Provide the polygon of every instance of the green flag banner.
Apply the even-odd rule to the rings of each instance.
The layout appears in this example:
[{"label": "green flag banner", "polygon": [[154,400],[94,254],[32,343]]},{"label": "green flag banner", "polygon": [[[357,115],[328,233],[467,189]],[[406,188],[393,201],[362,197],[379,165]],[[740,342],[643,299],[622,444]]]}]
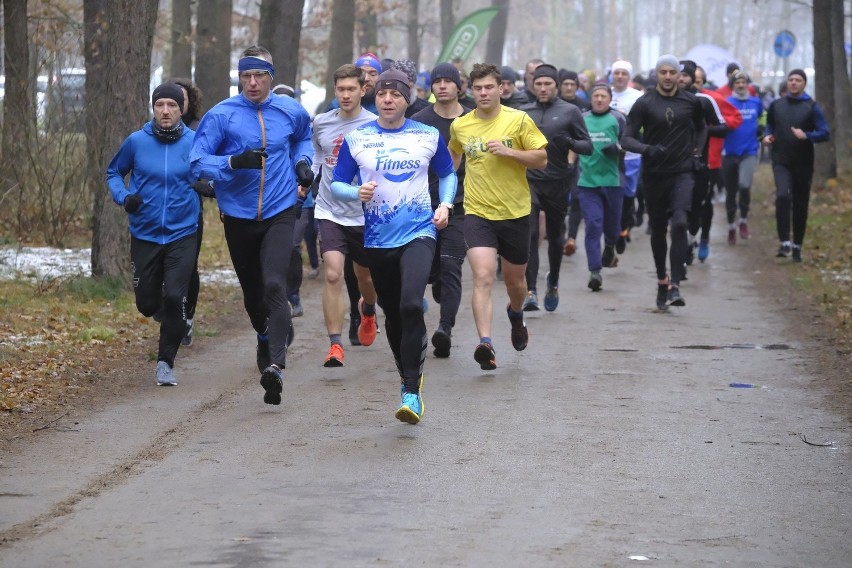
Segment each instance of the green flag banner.
[{"label": "green flag banner", "polygon": [[438,57],[437,63],[450,62],[455,58],[466,59],[480,39],[485,33],[493,19],[500,10],[492,7],[478,10],[471,13],[458,23]]}]

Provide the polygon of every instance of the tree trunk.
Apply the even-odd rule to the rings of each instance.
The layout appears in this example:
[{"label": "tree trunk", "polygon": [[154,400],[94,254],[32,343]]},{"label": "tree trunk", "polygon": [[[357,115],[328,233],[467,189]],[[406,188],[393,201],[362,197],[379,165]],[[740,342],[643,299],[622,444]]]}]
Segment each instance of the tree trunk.
[{"label": "tree trunk", "polygon": [[196,76],[196,84],[204,94],[205,106],[210,108],[230,96],[232,0],[209,0],[205,2],[204,8],[197,11]]},{"label": "tree trunk", "polygon": [[831,2],[831,26],[834,99],[835,105],[835,124],[831,134],[835,147],[836,163],[838,174],[846,176],[852,174],[852,148],[850,144],[852,140],[852,90],[850,90],[850,77],[846,63],[844,23],[843,2]]},{"label": "tree trunk", "polygon": [[378,19],[375,6],[370,3],[365,6],[365,11],[359,15],[358,20],[360,27],[360,33],[358,39],[359,53],[372,52],[378,55],[380,60],[386,55],[378,53]]},{"label": "tree trunk", "polygon": [[[814,0],[813,9],[814,52],[822,55],[814,60],[815,76],[815,98],[822,108],[831,131],[836,132],[834,89],[832,40],[830,31],[833,26],[831,22],[832,12],[831,5],[834,0]],[[833,137],[829,142],[815,145],[814,183],[818,185],[822,184],[825,180],[836,176],[837,165],[835,161],[835,141]]]},{"label": "tree trunk", "polygon": [[454,0],[440,0],[440,20],[441,24],[440,28],[441,32],[441,49],[446,44],[455,26],[454,4]]},{"label": "tree trunk", "polygon": [[0,168],[0,195],[4,195],[7,189],[18,184],[18,193],[24,190],[23,184],[25,171],[22,166],[28,162],[28,153],[30,134],[35,131],[35,111],[33,103],[34,79],[29,72],[29,47],[27,23],[27,0],[3,0],[4,20],[3,24],[4,38],[5,99],[3,105],[2,152],[2,164]]},{"label": "tree trunk", "polygon": [[330,36],[330,42],[328,54],[328,63],[326,75],[326,101],[322,108],[326,108],[334,97],[334,86],[333,75],[336,69],[340,66],[354,61],[352,50],[354,35],[354,30],[352,23],[355,18],[355,5],[354,0],[333,0]]},{"label": "tree trunk", "polygon": [[420,62],[420,47],[419,4],[419,0],[410,0],[407,22],[407,54],[409,59],[418,63]]},{"label": "tree trunk", "polygon": [[492,21],[489,28],[486,46],[485,61],[499,66],[503,63],[502,59],[506,36],[508,22],[509,0],[492,0],[492,6],[500,10]]},{"label": "tree trunk", "polygon": [[149,78],[154,29],[157,15],[157,2],[140,2],[136,0],[84,0],[84,33],[86,69],[85,105],[99,112],[86,112],[87,184],[94,197],[92,252],[92,272],[94,276],[126,276],[129,272],[129,237],[126,213],[111,202],[105,183],[105,172],[107,164],[127,135],[136,130],[148,119],[149,99]]},{"label": "tree trunk", "polygon": [[163,77],[182,77],[192,79],[192,26],[191,21],[192,17],[191,0],[172,0],[171,58],[167,71]]},{"label": "tree trunk", "polygon": [[276,73],[275,84],[284,83],[296,88],[299,58],[291,55],[299,53],[302,25],[302,15],[304,7],[304,0],[262,0],[260,8],[260,23],[259,44],[269,50],[272,55]]}]

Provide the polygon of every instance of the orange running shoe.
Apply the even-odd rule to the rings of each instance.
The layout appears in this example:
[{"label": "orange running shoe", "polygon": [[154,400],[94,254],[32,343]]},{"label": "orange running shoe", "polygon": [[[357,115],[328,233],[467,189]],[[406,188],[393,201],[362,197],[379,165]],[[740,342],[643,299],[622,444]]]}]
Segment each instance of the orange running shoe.
[{"label": "orange running shoe", "polygon": [[358,303],[359,312],[361,315],[361,322],[358,329],[358,337],[362,346],[370,346],[375,340],[377,333],[377,325],[375,313],[369,317],[363,313],[363,307],[364,301],[362,297]]},{"label": "orange running shoe", "polygon": [[340,367],[344,366],[344,359],[345,359],[343,347],[339,344],[336,343],[331,345],[327,356],[324,361],[324,367]]}]

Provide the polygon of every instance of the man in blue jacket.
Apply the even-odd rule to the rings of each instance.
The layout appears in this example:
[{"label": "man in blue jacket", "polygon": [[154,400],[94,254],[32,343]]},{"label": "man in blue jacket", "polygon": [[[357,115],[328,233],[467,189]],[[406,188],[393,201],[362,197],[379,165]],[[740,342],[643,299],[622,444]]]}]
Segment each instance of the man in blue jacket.
[{"label": "man in blue jacket", "polygon": [[286,282],[295,223],[301,200],[314,179],[310,167],[312,155],[310,116],[295,99],[271,94],[274,69],[270,52],[261,46],[252,46],[241,54],[238,65],[242,93],[223,101],[207,112],[199,125],[190,158],[194,175],[213,180],[231,258],[244,295],[244,305],[258,338],[257,363],[267,404],[280,405],[287,345],[292,341],[293,329]]},{"label": "man in blue jacket", "polygon": [[[190,279],[196,260],[199,199],[191,184],[198,178],[191,175],[189,157],[193,142],[193,132],[182,123],[181,114],[184,97],[180,85],[165,83],[156,88],[152,95],[154,119],[124,141],[107,168],[107,183],[115,203],[123,207],[129,215],[132,273],[137,309],[146,317],[153,316],[162,306],[156,375],[158,385],[177,385],[172,368],[186,328],[186,302]],[[129,173],[130,177],[128,187],[124,180]]]},{"label": "man in blue jacket", "polygon": [[[792,253],[793,262],[802,262],[802,247],[807,221],[810,190],[813,175],[814,153],[814,143],[829,141],[830,135],[828,125],[820,107],[804,90],[807,82],[805,72],[799,68],[789,72],[787,79],[787,95],[772,102],[767,112],[767,126],[763,144],[772,146],[772,166],[776,187],[776,222],[780,244],[776,257],[788,257]],[[790,243],[791,211],[793,239]]]}]

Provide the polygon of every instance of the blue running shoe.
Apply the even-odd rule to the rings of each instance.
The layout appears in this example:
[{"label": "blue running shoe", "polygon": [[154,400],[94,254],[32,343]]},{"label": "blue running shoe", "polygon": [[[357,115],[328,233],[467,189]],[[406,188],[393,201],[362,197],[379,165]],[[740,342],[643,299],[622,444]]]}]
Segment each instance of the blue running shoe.
[{"label": "blue running shoe", "polygon": [[698,259],[703,263],[709,256],[709,243],[706,241],[700,241],[698,249]]},{"label": "blue running shoe", "polygon": [[422,309],[424,314],[428,312],[429,307],[429,303],[427,299],[423,296],[422,303]]},{"label": "blue running shoe", "polygon": [[523,304],[522,311],[528,312],[529,311],[539,311],[540,309],[537,297],[536,291],[530,290]]},{"label": "blue running shoe", "polygon": [[549,271],[546,275],[547,289],[544,300],[545,311],[552,312],[558,307],[559,299],[558,287],[550,282],[550,275]]},{"label": "blue running shoe", "polygon": [[423,373],[420,376],[417,393],[406,392],[402,389],[401,396],[401,407],[396,411],[395,415],[398,420],[411,424],[417,424],[422,418],[425,412],[425,405],[423,402],[421,394],[424,377]]}]

